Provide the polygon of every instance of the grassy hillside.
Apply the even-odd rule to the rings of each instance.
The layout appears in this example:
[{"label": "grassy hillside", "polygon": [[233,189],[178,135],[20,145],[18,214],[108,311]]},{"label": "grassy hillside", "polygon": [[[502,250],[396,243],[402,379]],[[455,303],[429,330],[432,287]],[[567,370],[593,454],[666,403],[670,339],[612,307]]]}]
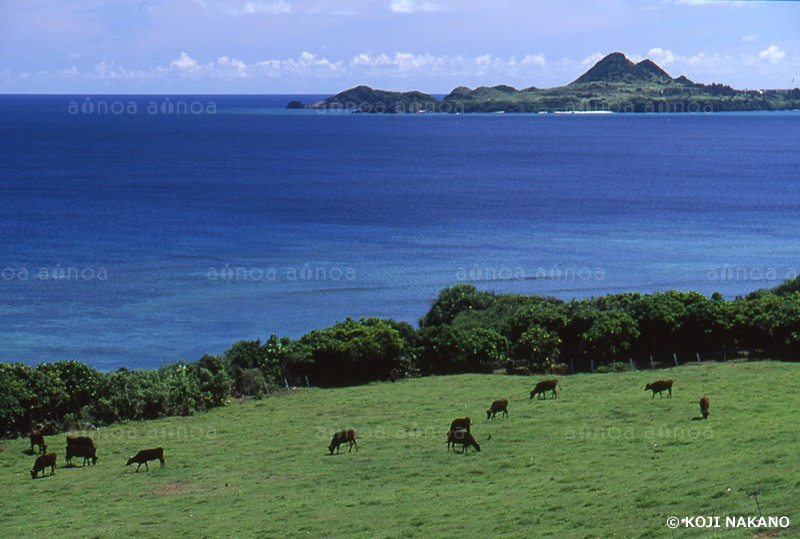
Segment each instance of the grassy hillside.
[{"label": "grassy hillside", "polygon": [[[26,454],[27,440],[6,441],[0,454],[0,516],[6,537],[316,537],[380,538],[495,537],[673,537],[665,522],[668,516],[758,516],[754,491],[765,515],[790,517],[793,527],[781,531],[783,537],[800,537],[800,472],[797,462],[800,428],[795,417],[800,401],[800,365],[766,362],[691,365],[664,371],[564,376],[558,400],[528,400],[535,378],[494,375],[466,375],[422,378],[343,389],[295,391],[292,395],[231,404],[194,417],[131,423],[94,432],[100,459],[95,467],[63,468],[64,442],[61,436],[47,439],[60,458],[56,476],[31,480],[29,473],[35,457]],[[480,453],[455,454],[445,449],[444,434],[451,419],[467,415],[474,419],[473,433],[483,448]],[[140,448],[164,446],[167,467],[159,469],[157,460],[146,473],[124,465],[127,457]],[[341,428],[357,429],[360,451],[327,456],[330,434]],[[678,530],[674,537],[749,537],[764,532],[754,529]],[[659,378],[675,379],[673,399],[654,397],[643,391],[646,382]],[[494,398],[510,400],[508,420],[486,421],[485,410]],[[703,394],[711,398],[710,419],[695,422]]]}]

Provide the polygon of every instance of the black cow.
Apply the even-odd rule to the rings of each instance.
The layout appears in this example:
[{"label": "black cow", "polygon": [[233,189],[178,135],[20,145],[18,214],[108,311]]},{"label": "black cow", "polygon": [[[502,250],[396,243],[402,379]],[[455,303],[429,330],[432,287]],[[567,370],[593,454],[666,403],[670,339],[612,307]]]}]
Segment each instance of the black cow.
[{"label": "black cow", "polygon": [[34,451],[34,445],[38,445],[42,454],[44,454],[47,447],[44,441],[43,435],[39,432],[30,432],[31,453],[35,452]]},{"label": "black cow", "polygon": [[352,449],[355,444],[356,451],[358,451],[355,432],[353,429],[343,430],[334,434],[331,443],[328,448],[332,455],[335,448],[338,455],[341,444],[347,442],[350,444],[348,454]]},{"label": "black cow", "polygon": [[[46,454],[39,456],[36,460],[33,468],[30,473],[31,473],[32,479],[35,479],[39,471],[43,472],[45,468],[50,467],[51,469],[51,475],[55,475],[55,468],[56,464],[57,454],[53,453],[51,454]],[[44,477],[44,472],[41,476]]]},{"label": "black cow", "polygon": [[492,403],[490,408],[487,412],[487,419],[494,419],[497,412],[502,412],[505,417],[509,416],[508,415],[507,408],[508,404],[508,400],[504,399],[499,399],[501,400],[496,400]]},{"label": "black cow", "polygon": [[668,391],[668,398],[671,398],[672,390],[673,380],[661,380],[646,384],[645,390],[652,390],[652,399],[657,392],[663,398],[662,391]]},{"label": "black cow", "polygon": [[472,446],[479,452],[481,451],[479,444],[471,434],[462,430],[452,430],[447,433],[447,444],[448,452],[452,444],[454,452],[456,444],[462,445],[462,453],[466,452],[467,447]]},{"label": "black cow", "polygon": [[450,431],[464,430],[469,433],[470,429],[471,421],[469,417],[461,418],[454,419],[451,423],[450,427]]},{"label": "black cow", "polygon": [[67,446],[87,446],[94,447],[94,443],[91,437],[84,436],[66,436]]},{"label": "black cow", "polygon": [[708,397],[704,397],[700,399],[700,406],[701,412],[703,419],[707,418],[709,414],[709,401]]},{"label": "black cow", "polygon": [[538,382],[534,389],[530,392],[530,399],[533,399],[538,393],[542,398],[546,398],[545,391],[552,391],[554,399],[557,398],[557,394],[556,387],[561,387],[557,379],[552,379]]},{"label": "black cow", "polygon": [[82,465],[86,466],[88,460],[93,464],[97,463],[96,448],[92,445],[68,445],[66,449],[66,460],[68,465],[71,465],[71,459],[74,457],[83,457],[84,461]]},{"label": "black cow", "polygon": [[136,472],[138,471],[142,463],[144,463],[147,471],[149,471],[149,467],[147,463],[150,460],[159,460],[161,464],[160,468],[165,466],[165,460],[163,454],[163,450],[162,446],[157,448],[139,451],[136,455],[129,458],[126,465],[134,463],[138,464]]}]

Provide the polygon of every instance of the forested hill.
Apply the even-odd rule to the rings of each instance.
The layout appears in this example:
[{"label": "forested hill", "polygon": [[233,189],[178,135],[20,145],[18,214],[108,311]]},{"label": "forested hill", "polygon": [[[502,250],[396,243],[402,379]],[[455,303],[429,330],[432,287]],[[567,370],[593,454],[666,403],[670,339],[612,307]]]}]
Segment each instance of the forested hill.
[{"label": "forested hill", "polygon": [[[615,52],[604,57],[585,73],[565,86],[543,89],[532,87],[520,90],[504,85],[472,89],[462,86],[455,89],[442,100],[421,92],[393,92],[373,89],[367,86],[360,86],[342,92],[319,102],[304,106],[313,109],[331,109],[370,113],[409,113],[432,112],[459,113],[500,112],[704,112],[800,109],[800,89],[786,90],[736,90],[727,85],[695,83],[684,76],[673,78],[649,58],[633,64],[623,53]],[[292,109],[303,105],[294,102]]]},{"label": "forested hill", "polygon": [[729,302],[716,293],[711,298],[695,292],[670,291],[656,294],[624,293],[567,302],[549,297],[489,293],[464,283],[443,289],[416,327],[390,319],[347,319],[327,328],[312,331],[297,339],[272,335],[266,342],[241,340],[221,355],[206,355],[195,361],[164,365],[157,370],[126,370],[102,373],[79,361],[68,360],[31,367],[16,363],[0,363],[0,435],[27,431],[38,422],[51,431],[114,423],[118,420],[152,418],[167,415],[185,415],[225,404],[234,395],[258,395],[291,385],[349,385],[427,375],[490,372],[498,367],[526,374],[630,368],[631,363],[647,368],[653,363],[667,365],[705,360],[763,357],[796,361],[800,356],[800,278],[794,278],[771,290],[758,290]]}]

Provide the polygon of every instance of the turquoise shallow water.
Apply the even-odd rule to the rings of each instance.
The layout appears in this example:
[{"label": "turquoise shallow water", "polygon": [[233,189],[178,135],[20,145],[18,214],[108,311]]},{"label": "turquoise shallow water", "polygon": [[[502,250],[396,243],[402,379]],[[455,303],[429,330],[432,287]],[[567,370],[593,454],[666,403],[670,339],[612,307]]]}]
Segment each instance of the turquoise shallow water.
[{"label": "turquoise shallow water", "polygon": [[[466,279],[487,290],[551,295],[567,299],[622,291],[695,290],[708,294],[718,290],[729,298],[774,285],[800,271],[797,234],[800,113],[566,116],[562,115],[434,115],[388,116],[329,114],[281,109],[293,96],[171,96],[169,103],[202,103],[203,111],[147,113],[148,104],[165,105],[165,96],[0,96],[0,360],[30,363],[75,358],[100,368],[145,367],[222,351],[237,339],[267,338],[271,332],[295,337],[347,317],[382,316],[415,322],[441,288]],[[83,104],[123,103],[126,113],[81,111]]]}]

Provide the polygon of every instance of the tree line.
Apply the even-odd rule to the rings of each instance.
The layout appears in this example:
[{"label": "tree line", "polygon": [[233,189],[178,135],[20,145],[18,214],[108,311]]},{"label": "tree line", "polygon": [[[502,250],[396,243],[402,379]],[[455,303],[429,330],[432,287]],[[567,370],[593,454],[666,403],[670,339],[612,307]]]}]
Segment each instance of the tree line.
[{"label": "tree line", "polygon": [[577,371],[588,371],[590,365],[605,370],[634,361],[671,361],[679,356],[686,362],[697,354],[716,359],[744,355],[796,360],[800,354],[800,276],[771,289],[762,289],[727,302],[718,292],[709,297],[695,292],[623,293],[572,301],[532,295],[502,294],[479,290],[471,284],[458,284],[441,290],[415,329],[410,323],[378,318],[348,319],[293,339],[271,335],[266,342],[239,340],[221,355],[205,355],[195,362],[177,362],[154,369],[118,370],[104,373],[76,360],[44,363],[34,367],[16,363],[0,363],[0,436],[31,430],[36,423],[51,431],[78,429],[126,420],[190,414],[225,404],[234,395],[259,397],[284,385],[342,386],[428,375],[491,371],[509,360],[525,365],[526,372],[545,373],[568,364]]}]

